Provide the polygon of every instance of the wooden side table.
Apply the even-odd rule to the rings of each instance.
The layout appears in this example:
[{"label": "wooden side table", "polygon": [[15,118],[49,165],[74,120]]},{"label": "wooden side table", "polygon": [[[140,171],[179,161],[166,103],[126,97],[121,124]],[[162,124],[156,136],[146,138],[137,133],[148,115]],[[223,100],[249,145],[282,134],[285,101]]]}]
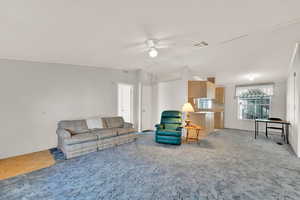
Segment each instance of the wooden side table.
[{"label": "wooden side table", "polygon": [[[202,131],[202,127],[198,126],[194,126],[195,125],[191,126],[187,126],[183,127],[187,130],[186,137],[186,142],[192,141],[196,141],[197,143],[199,140],[199,133],[201,129]],[[189,137],[190,130],[195,130],[197,136],[195,137]]]}]

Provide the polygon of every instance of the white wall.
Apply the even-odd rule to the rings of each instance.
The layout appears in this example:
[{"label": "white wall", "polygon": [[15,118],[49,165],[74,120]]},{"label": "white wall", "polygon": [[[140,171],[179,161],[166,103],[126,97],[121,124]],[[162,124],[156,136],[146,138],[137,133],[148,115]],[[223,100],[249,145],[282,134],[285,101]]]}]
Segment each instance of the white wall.
[{"label": "white wall", "polygon": [[160,74],[152,84],[152,113],[153,124],[160,123],[161,113],[165,110],[181,110],[183,105],[187,102],[188,90],[188,80],[193,80],[191,72],[188,67],[183,67],[180,71],[176,71],[176,73]]},{"label": "white wall", "polygon": [[186,93],[184,85],[183,80],[175,80],[171,81],[163,82],[158,83],[157,88],[158,92],[157,95],[158,100],[157,102],[158,106],[157,108],[158,110],[156,118],[156,123],[158,123],[160,119],[162,111],[167,110],[181,110],[186,98]]},{"label": "white wall", "polygon": [[160,111],[167,110],[181,110],[181,108],[184,103],[184,98],[181,93],[182,89],[182,81],[180,80],[174,80],[176,81],[160,82],[158,85],[158,93],[159,109]]},{"label": "white wall", "polygon": [[[251,120],[239,120],[238,117],[238,102],[237,98],[233,97],[235,96],[235,85],[225,85],[225,128],[230,128],[246,130],[254,130],[254,122]],[[274,92],[274,96],[272,96],[271,116],[285,119],[286,117],[286,82],[276,82],[275,85]],[[264,126],[260,126],[260,129],[263,130]]]},{"label": "white wall", "polygon": [[75,119],[104,114],[117,114],[117,82],[136,84],[136,72],[125,72],[117,70],[57,64],[52,64],[5,60],[0,60],[0,120],[1,124],[0,143],[0,158],[8,157],[53,148],[57,143],[56,132],[57,121],[67,119]]},{"label": "white wall", "polygon": [[297,44],[295,48],[294,54],[292,58],[291,63],[288,80],[287,83],[287,89],[288,93],[287,98],[287,119],[291,122],[292,126],[290,134],[290,142],[293,149],[299,158],[300,156],[300,137],[299,133],[300,125],[300,92],[300,77],[299,79],[300,73],[300,52]]}]

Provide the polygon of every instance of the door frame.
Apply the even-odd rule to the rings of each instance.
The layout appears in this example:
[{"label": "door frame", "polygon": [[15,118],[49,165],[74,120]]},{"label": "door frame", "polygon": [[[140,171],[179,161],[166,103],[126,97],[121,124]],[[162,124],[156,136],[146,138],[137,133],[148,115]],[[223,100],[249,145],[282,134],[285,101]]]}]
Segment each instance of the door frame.
[{"label": "door frame", "polygon": [[133,107],[134,103],[134,84],[126,83],[122,82],[118,82],[117,85],[117,111],[118,115],[120,114],[119,111],[120,107],[119,109],[119,103],[120,99],[119,94],[119,89],[121,85],[129,86],[131,87],[130,102],[130,123],[133,123],[134,121],[134,111]]}]

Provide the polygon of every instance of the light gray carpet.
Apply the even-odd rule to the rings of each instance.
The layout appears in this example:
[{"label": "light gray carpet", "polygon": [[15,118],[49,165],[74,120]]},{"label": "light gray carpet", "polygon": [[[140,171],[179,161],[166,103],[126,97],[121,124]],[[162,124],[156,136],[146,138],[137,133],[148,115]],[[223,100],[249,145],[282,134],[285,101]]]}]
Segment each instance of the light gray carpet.
[{"label": "light gray carpet", "polygon": [[211,135],[197,144],[185,144],[178,146],[156,144],[153,140],[153,134],[141,135],[137,142],[90,154],[66,161],[61,161],[52,167],[0,182],[0,199],[6,200],[15,199],[52,199],[59,200],[66,199],[70,200],[81,199],[128,199],[132,200],[153,199],[186,199],[221,200],[225,199],[244,200],[250,199],[255,200],[283,199],[288,200],[300,200],[300,160],[295,156],[287,145],[280,146],[275,143],[278,138],[266,140],[262,135],[255,141],[252,133],[234,130],[222,130]]}]

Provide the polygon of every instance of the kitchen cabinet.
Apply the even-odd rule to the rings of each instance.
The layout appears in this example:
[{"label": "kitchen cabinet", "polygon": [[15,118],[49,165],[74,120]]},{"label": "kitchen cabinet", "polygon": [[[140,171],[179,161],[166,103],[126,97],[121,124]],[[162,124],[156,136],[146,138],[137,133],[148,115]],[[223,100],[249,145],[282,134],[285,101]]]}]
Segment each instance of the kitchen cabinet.
[{"label": "kitchen cabinet", "polygon": [[202,98],[215,99],[215,91],[216,93],[215,87],[216,89],[215,84],[208,81],[188,81],[188,98]]},{"label": "kitchen cabinet", "polygon": [[214,131],[214,129],[224,129],[224,117],[225,87],[217,87],[213,82],[213,80],[209,81],[203,81],[189,80],[188,83],[188,102],[190,102],[194,108],[195,112],[190,113],[190,119],[192,124],[198,125],[204,128],[201,132],[205,135],[210,133]]},{"label": "kitchen cabinet", "polygon": [[209,111],[207,112],[198,112],[190,113],[190,117],[191,123],[192,124],[199,126],[200,126],[203,128],[200,132],[200,136],[204,136],[209,134],[210,133],[214,131],[214,112],[209,112]]}]

